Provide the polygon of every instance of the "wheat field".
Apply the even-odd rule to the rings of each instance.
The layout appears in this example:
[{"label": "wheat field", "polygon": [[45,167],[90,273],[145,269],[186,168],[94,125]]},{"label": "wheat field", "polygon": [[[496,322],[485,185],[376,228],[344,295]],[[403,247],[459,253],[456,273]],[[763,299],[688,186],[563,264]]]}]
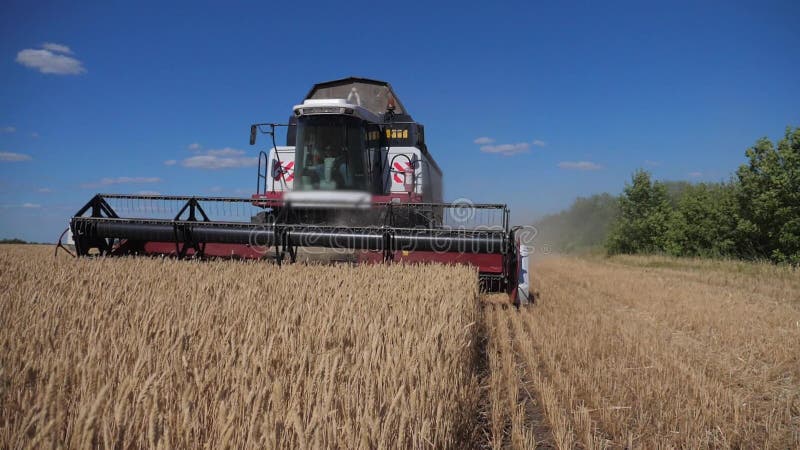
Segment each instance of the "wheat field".
[{"label": "wheat field", "polygon": [[488,354],[491,365],[491,411],[492,447],[621,448],[800,448],[800,272],[770,265],[661,258],[620,257],[609,259],[552,258],[535,265],[532,269],[541,300],[537,306],[520,312],[500,307],[486,308],[485,317],[490,338]]},{"label": "wheat field", "polygon": [[633,448],[800,448],[800,274],[797,270],[758,264],[650,257],[580,258],[553,257],[535,263],[531,268],[538,304],[519,310],[478,294],[475,271],[465,267],[419,266],[276,266],[260,262],[53,258],[49,247],[0,245],[0,448]]},{"label": "wheat field", "polygon": [[153,259],[53,259],[48,248],[3,246],[0,250],[0,343],[3,349],[0,359],[0,448],[257,448],[458,448],[473,440],[478,383],[472,368],[476,357],[477,285],[475,272],[465,267],[339,266],[285,266],[235,261],[195,262]]}]

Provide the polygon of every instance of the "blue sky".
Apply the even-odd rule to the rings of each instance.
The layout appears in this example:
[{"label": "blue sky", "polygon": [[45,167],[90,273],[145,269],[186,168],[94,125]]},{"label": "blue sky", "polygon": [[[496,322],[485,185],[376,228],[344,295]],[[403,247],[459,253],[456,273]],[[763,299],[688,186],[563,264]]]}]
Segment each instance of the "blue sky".
[{"label": "blue sky", "polygon": [[[3,2],[0,6],[0,235],[41,241],[54,240],[74,212],[96,192],[185,194],[249,196],[255,185],[256,169],[250,164],[258,150],[247,145],[249,123],[285,120],[313,83],[353,75],[389,81],[415,119],[425,124],[428,146],[445,173],[445,197],[509,203],[515,222],[525,221],[567,207],[574,198],[604,191],[618,193],[636,168],[645,167],[661,179],[703,181],[725,180],[744,159],[743,151],[760,136],[779,137],[787,125],[800,125],[800,2],[694,2],[648,5],[644,2],[590,2],[446,3],[302,2],[302,8],[286,2],[151,3]],[[192,167],[197,155],[226,168]]]}]

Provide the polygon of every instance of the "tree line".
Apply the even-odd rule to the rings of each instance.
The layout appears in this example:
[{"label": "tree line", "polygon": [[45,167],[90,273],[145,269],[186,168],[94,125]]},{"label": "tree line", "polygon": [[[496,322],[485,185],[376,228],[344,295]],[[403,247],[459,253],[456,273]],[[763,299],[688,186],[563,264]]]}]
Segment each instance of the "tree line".
[{"label": "tree line", "polygon": [[536,224],[540,230],[539,242],[551,242],[560,252],[602,248],[608,254],[662,253],[678,256],[724,257],[768,260],[778,263],[800,264],[800,128],[788,127],[782,139],[776,144],[763,137],[745,152],[747,162],[741,165],[729,181],[714,183],[656,182],[646,170],[637,170],[619,197],[603,194],[578,199],[568,210],[544,218]]}]

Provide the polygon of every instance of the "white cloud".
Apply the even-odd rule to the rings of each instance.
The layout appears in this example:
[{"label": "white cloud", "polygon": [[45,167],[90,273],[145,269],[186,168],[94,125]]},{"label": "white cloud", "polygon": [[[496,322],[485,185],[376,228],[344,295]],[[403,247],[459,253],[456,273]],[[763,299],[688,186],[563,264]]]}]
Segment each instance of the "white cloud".
[{"label": "white cloud", "polygon": [[140,190],[135,193],[136,195],[153,196],[161,195],[162,194],[158,191],[150,190]]},{"label": "white cloud", "polygon": [[52,191],[52,189],[48,188],[41,188],[37,189],[37,192],[42,193],[51,193]]},{"label": "white cloud", "polygon": [[29,135],[33,138],[36,139],[40,137],[39,133],[35,132],[33,132]]},{"label": "white cloud", "polygon": [[688,176],[692,178],[699,178],[703,176],[703,173],[698,171],[695,171],[688,173]]},{"label": "white cloud", "polygon": [[27,203],[19,204],[4,204],[0,205],[0,208],[21,208],[34,209],[39,208],[42,206],[40,204],[30,203],[25,202]]},{"label": "white cloud", "polygon": [[170,160],[168,160],[164,161],[164,165],[171,166],[175,165],[177,162],[176,160],[172,159]]},{"label": "white cloud", "polygon": [[222,149],[213,149],[206,151],[206,155],[217,156],[239,156],[245,154],[245,151],[231,148],[227,147]]},{"label": "white cloud", "polygon": [[189,144],[187,148],[190,150],[195,151],[201,150],[202,146],[200,143],[195,143],[197,142],[190,144]]},{"label": "white cloud", "polygon": [[57,53],[71,54],[73,53],[69,47],[61,44],[47,42],[42,44],[42,48]]},{"label": "white cloud", "polygon": [[573,170],[589,171],[600,170],[604,168],[603,166],[593,162],[587,161],[563,161],[558,163],[558,167],[562,169]]},{"label": "white cloud", "polygon": [[480,150],[485,153],[498,153],[507,156],[511,156],[516,154],[529,152],[532,147],[542,147],[546,146],[546,142],[536,139],[529,143],[525,142],[513,144],[501,144],[493,145],[495,141],[493,138],[487,137],[479,137],[474,140],[474,143],[480,145]]},{"label": "white cloud", "polygon": [[209,191],[213,193],[219,193],[223,191],[223,188],[219,186],[214,186],[210,188],[209,187]]},{"label": "white cloud", "polygon": [[74,75],[78,75],[87,72],[81,61],[71,56],[72,52],[68,47],[60,44],[50,43],[44,43],[41,49],[24,49],[18,52],[16,62],[30,68],[35,69],[45,74]]},{"label": "white cloud", "polygon": [[485,145],[481,146],[480,149],[482,152],[489,153],[498,153],[502,154],[506,156],[512,156],[521,153],[529,152],[531,144],[524,142],[523,143],[511,144]]},{"label": "white cloud", "polygon": [[656,167],[661,165],[662,164],[660,161],[646,160],[644,161],[644,165],[651,167]]},{"label": "white cloud", "polygon": [[100,183],[106,185],[116,184],[133,183],[156,183],[161,181],[161,179],[157,177],[117,177],[115,178],[105,178],[101,179]]},{"label": "white cloud", "polygon": [[10,152],[0,152],[0,161],[9,162],[14,162],[29,161],[33,158],[30,155],[18,153]]},{"label": "white cloud", "polygon": [[12,126],[3,126],[5,127],[0,127],[0,133],[12,133],[16,132],[16,128]]},{"label": "white cloud", "polygon": [[161,182],[161,179],[157,177],[118,177],[114,178],[106,177],[95,183],[86,183],[81,186],[85,188],[90,188],[120,184],[135,184],[156,183]]},{"label": "white cloud", "polygon": [[216,169],[237,168],[252,167],[258,165],[258,158],[245,156],[245,151],[227,147],[222,149],[211,149],[204,152],[200,155],[187,158],[181,161],[181,165],[188,168],[209,169],[215,170]]}]

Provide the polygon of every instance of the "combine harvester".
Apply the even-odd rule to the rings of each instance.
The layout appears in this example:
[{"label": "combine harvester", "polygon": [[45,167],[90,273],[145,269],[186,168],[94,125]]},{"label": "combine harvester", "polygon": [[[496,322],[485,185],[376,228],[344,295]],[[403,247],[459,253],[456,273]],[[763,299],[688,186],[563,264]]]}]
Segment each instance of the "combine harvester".
[{"label": "combine harvester", "polygon": [[[520,239],[518,228],[509,227],[509,209],[503,204],[443,203],[442,173],[426,146],[423,125],[414,121],[387,82],[360,78],[349,78],[316,84],[300,105],[295,106],[287,124],[252,124],[249,143],[253,146],[259,133],[271,137],[272,149],[259,153],[256,191],[250,198],[97,194],[71,218],[70,228],[77,256],[164,255],[179,257],[215,257],[269,259],[281,263],[322,249],[359,263],[389,262],[467,264],[477,267],[483,291],[507,293],[515,305],[530,303],[527,269],[527,249]],[[286,127],[286,146],[275,145],[277,127]]]}]

